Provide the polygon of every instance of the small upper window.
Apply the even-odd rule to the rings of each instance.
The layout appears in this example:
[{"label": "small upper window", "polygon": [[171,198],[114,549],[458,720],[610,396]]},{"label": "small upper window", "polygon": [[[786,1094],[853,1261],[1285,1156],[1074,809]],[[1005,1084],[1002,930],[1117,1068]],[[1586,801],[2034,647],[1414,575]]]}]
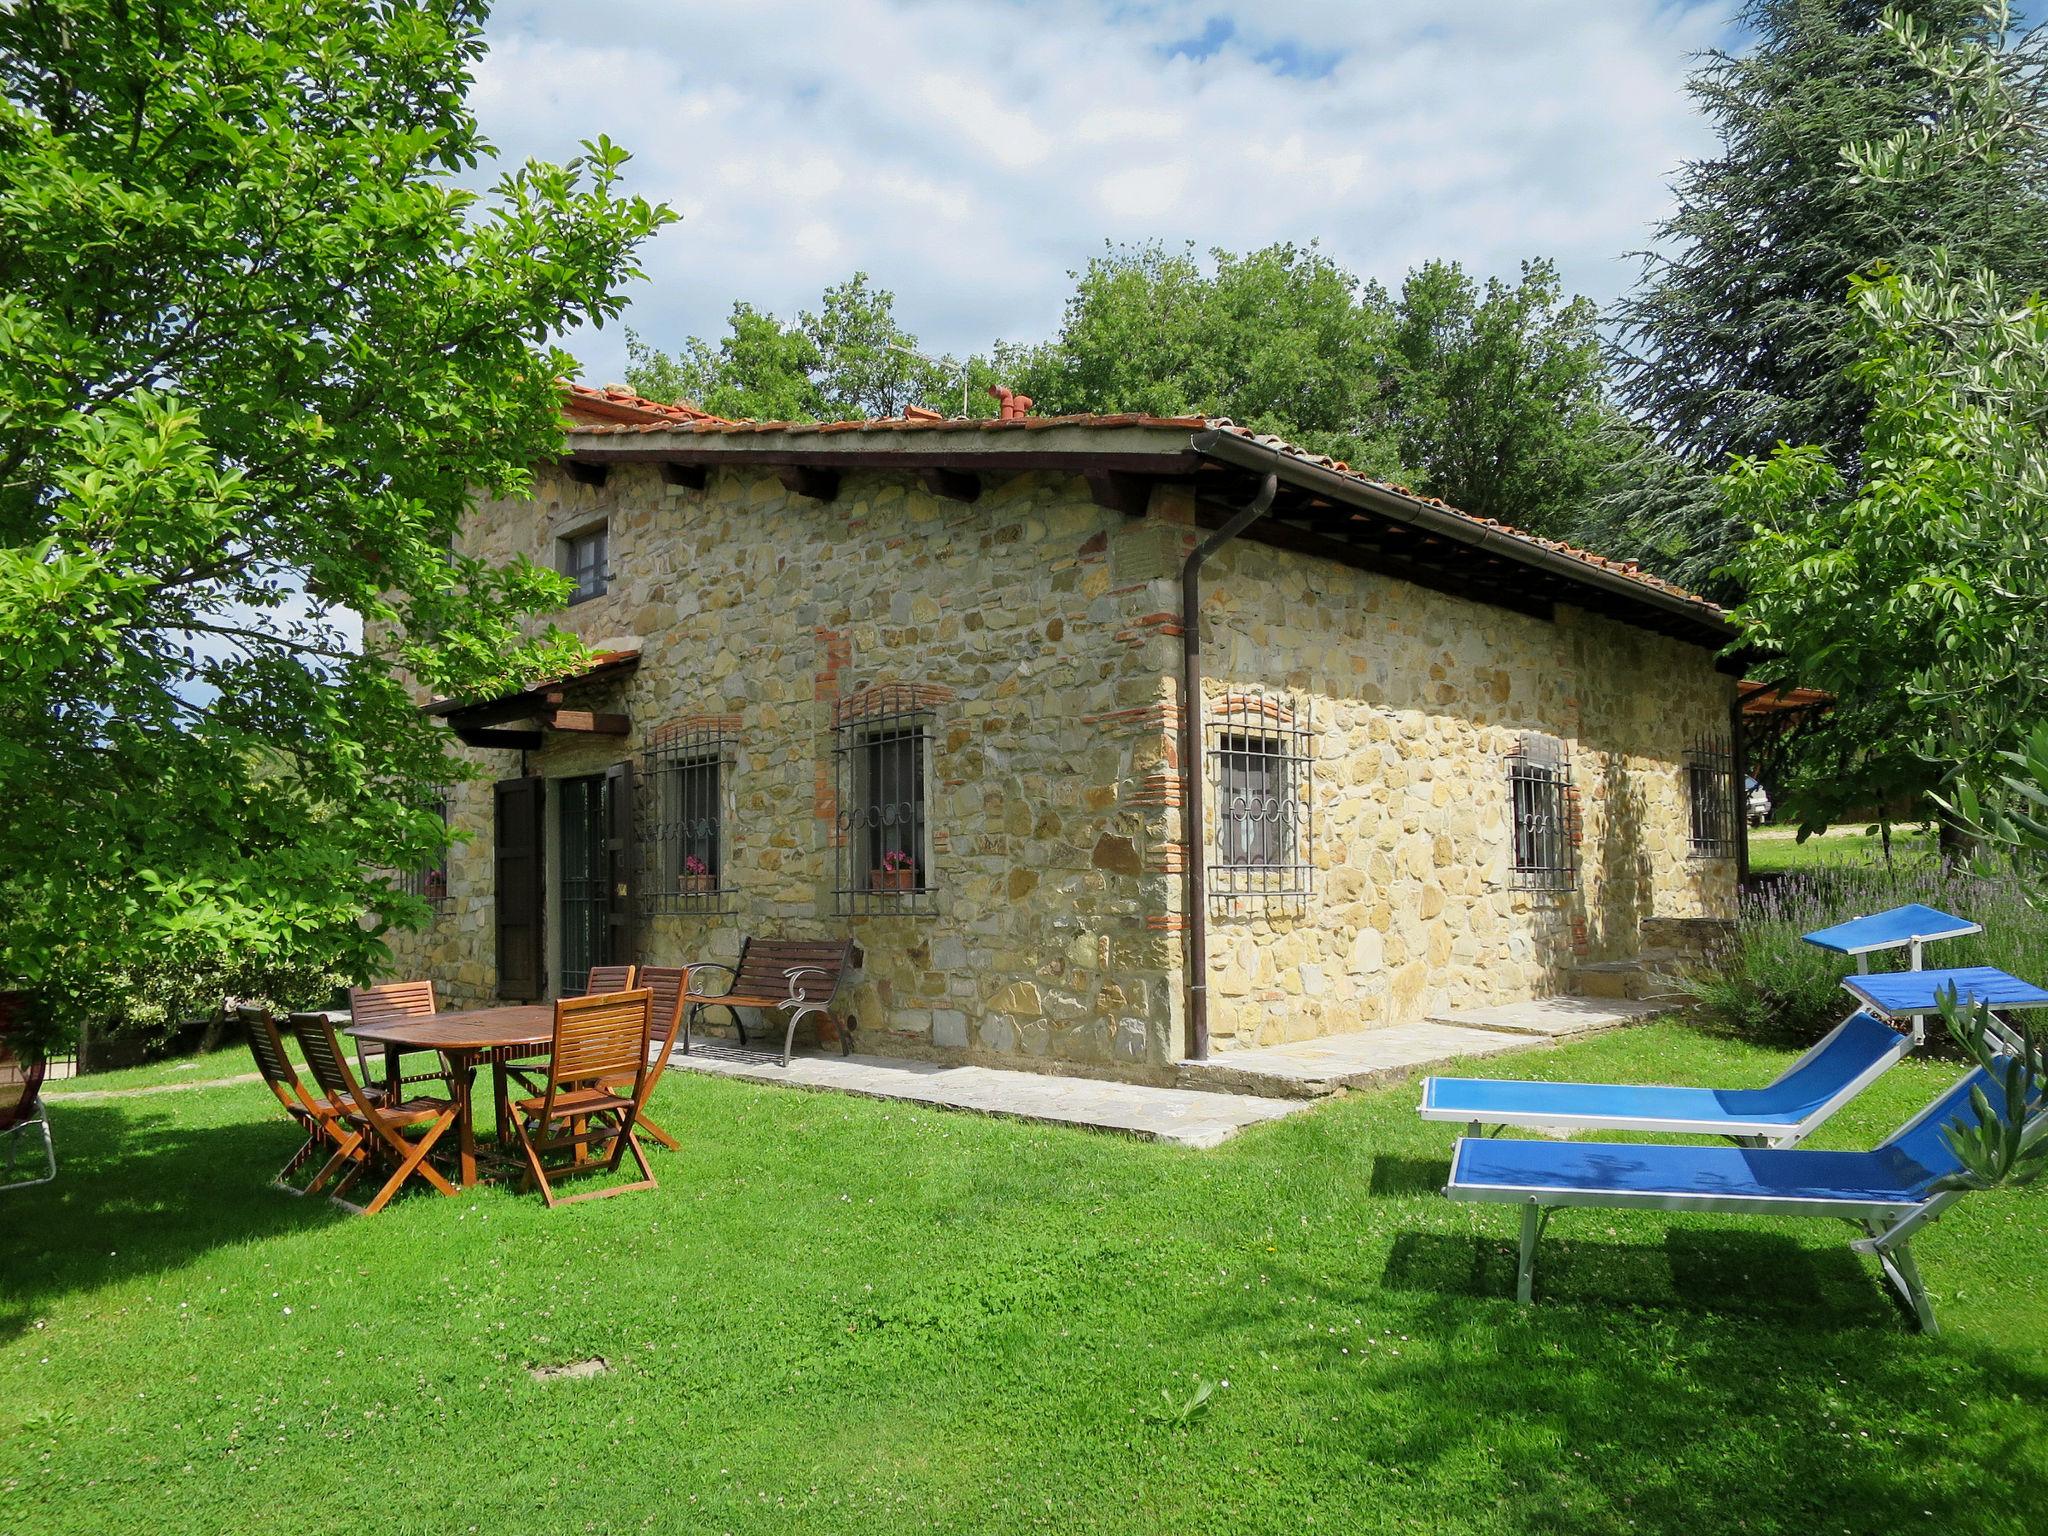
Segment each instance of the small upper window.
[{"label": "small upper window", "polygon": [[558,542],[558,569],[575,583],[570,603],[579,603],[603,595],[608,587],[608,524],[599,525],[563,538]]}]

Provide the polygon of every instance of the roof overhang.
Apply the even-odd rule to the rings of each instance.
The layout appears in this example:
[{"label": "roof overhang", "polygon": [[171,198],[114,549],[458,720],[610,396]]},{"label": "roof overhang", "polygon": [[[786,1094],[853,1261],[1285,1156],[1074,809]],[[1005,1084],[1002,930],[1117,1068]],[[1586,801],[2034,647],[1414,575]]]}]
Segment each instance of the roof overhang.
[{"label": "roof overhang", "polygon": [[[712,468],[755,468],[780,476],[791,492],[829,502],[844,470],[920,475],[934,492],[970,502],[979,494],[980,473],[1053,472],[1085,476],[1098,503],[1135,515],[1144,513],[1152,483],[1168,480],[1194,489],[1197,521],[1212,529],[1228,519],[1270,472],[1282,487],[1269,513],[1241,534],[1246,540],[1303,552],[1545,619],[1564,603],[1721,652],[1738,638],[1738,628],[1714,605],[1636,570],[1567,549],[1377,482],[1278,442],[1200,418],[1111,417],[968,421],[595,428],[570,434],[565,457],[579,466],[657,464],[675,482],[699,485]],[[1728,656],[1721,669],[1740,671],[1740,659]]]},{"label": "roof overhang", "polygon": [[[629,716],[567,707],[567,689],[616,679],[636,670],[640,659],[638,650],[600,651],[589,667],[566,677],[540,682],[522,690],[487,700],[435,700],[423,707],[423,713],[445,719],[464,745],[530,751],[543,745],[548,732],[624,736],[631,730]],[[514,729],[513,722],[528,722]]]}]

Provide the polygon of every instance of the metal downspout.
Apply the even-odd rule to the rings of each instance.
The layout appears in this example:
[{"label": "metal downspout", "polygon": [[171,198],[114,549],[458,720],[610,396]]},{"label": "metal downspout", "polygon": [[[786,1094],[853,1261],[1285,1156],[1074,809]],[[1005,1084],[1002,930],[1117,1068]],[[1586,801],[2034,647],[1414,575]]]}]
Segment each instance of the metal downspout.
[{"label": "metal downspout", "polygon": [[1203,736],[1202,663],[1200,620],[1201,567],[1217,550],[1234,539],[1270,509],[1277,495],[1278,475],[1268,471],[1253,499],[1188,554],[1181,574],[1183,648],[1181,765],[1184,776],[1184,843],[1187,879],[1186,997],[1188,1060],[1205,1061],[1209,1054],[1207,999],[1207,931],[1204,782],[1201,753]]}]

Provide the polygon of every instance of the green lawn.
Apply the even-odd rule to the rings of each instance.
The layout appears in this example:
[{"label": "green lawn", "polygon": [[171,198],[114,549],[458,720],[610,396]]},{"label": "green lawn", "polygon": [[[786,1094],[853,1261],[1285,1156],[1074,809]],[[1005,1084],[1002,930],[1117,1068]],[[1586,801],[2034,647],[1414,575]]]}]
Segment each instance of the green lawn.
[{"label": "green lawn", "polygon": [[[96,1072],[51,1083],[46,1092],[53,1098],[76,1093],[100,1096],[108,1092],[171,1086],[185,1087],[255,1074],[256,1067],[247,1044],[239,1040],[210,1052],[195,1053],[105,1072]],[[285,1049],[295,1064],[304,1064],[296,1039],[287,1038]]]},{"label": "green lawn", "polygon": [[[1546,1239],[1535,1309],[1513,1305],[1512,1210],[1453,1206],[1438,1196],[1452,1134],[1416,1121],[1412,1088],[1348,1097],[1208,1152],[669,1073],[656,1106],[685,1149],[654,1156],[661,1190],[559,1210],[497,1188],[457,1201],[409,1196],[372,1221],[263,1188],[294,1139],[258,1085],[54,1106],[63,1178],[0,1204],[0,1533],[169,1533],[286,1528],[296,1532],[871,1531],[2015,1532],[2037,1530],[2048,1495],[2048,1200],[2038,1193],[1972,1196],[1916,1247],[1947,1330],[1939,1340],[1912,1334],[1839,1228],[1566,1211]],[[1669,1024],[1488,1064],[1528,1075],[1760,1083],[1785,1058]],[[1869,1145],[1959,1070],[1914,1062],[1893,1072],[1829,1126],[1824,1145]],[[612,1368],[594,1379],[536,1382],[527,1368],[597,1356]],[[1185,1423],[1157,1419],[1202,1381],[1227,1382]]]},{"label": "green lawn", "polygon": [[[1860,827],[1841,826],[1799,841],[1794,827],[1762,827],[1749,830],[1749,862],[1752,872],[1798,871],[1851,866],[1882,866],[1885,857],[1881,837]],[[1936,839],[1931,828],[1902,826],[1894,828],[1892,857],[1899,867],[1932,860],[1936,850]]]}]

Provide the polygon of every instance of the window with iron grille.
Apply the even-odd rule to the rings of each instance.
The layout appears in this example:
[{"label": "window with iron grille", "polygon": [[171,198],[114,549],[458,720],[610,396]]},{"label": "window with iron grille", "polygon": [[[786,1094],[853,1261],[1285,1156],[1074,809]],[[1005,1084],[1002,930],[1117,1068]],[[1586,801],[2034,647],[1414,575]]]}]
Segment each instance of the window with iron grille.
[{"label": "window with iron grille", "polygon": [[1232,694],[1222,700],[1205,718],[1207,773],[1214,810],[1215,841],[1209,861],[1208,890],[1217,897],[1254,897],[1276,902],[1301,901],[1310,891],[1313,785],[1312,721],[1307,706],[1251,694]]},{"label": "window with iron grille", "polygon": [[638,835],[641,908],[649,914],[723,910],[724,897],[730,888],[725,811],[737,725],[736,716],[699,717],[656,733],[641,754]]},{"label": "window with iron grille", "polygon": [[608,524],[601,523],[558,540],[558,569],[575,584],[570,600],[571,605],[603,595],[608,590]]},{"label": "window with iron grille", "polygon": [[1568,752],[1563,742],[1549,737],[1533,735],[1523,737],[1509,761],[1513,844],[1512,871],[1516,887],[1531,890],[1566,891],[1577,887],[1579,827]]},{"label": "window with iron grille", "polygon": [[1693,856],[1713,858],[1734,856],[1739,835],[1738,810],[1733,754],[1727,738],[1708,736],[1697,741],[1685,753],[1690,817],[1690,848]]},{"label": "window with iron grille", "polygon": [[840,913],[930,913],[936,887],[932,861],[933,839],[928,812],[933,717],[930,691],[913,685],[888,685],[864,690],[836,707],[834,719],[835,799],[835,903]]},{"label": "window with iron grille", "polygon": [[428,864],[400,873],[399,884],[402,890],[429,903],[437,912],[446,906],[450,900],[445,830],[450,821],[451,791],[443,787],[427,805],[427,809],[437,815],[444,830],[443,848],[439,856]]}]

